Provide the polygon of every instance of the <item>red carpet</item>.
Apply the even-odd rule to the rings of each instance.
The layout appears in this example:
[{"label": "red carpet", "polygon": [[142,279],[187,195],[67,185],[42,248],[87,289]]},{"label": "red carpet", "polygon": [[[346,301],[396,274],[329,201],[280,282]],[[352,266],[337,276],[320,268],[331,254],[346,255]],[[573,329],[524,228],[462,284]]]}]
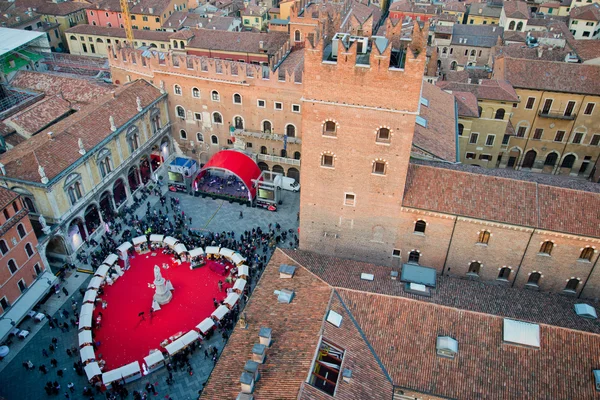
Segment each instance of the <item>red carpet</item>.
[{"label": "red carpet", "polygon": [[[224,285],[222,294],[218,289],[218,280],[224,281],[224,277],[210,270],[210,261],[203,267],[191,270],[188,263],[172,264],[171,257],[160,253],[153,257],[148,253],[135,256],[131,261],[131,268],[111,286],[105,285],[103,299],[108,303],[105,310],[98,303],[94,315],[94,320],[99,311],[103,314],[101,327],[95,331],[95,340],[102,343],[96,350],[96,356],[106,361],[105,372],[137,360],[142,365],[143,359],[151,349],[160,349],[160,343],[169,337],[181,331],[185,333],[192,329],[214,311],[213,297],[220,301],[226,297],[226,288],[230,285]],[[154,265],[159,265],[164,278],[172,282],[174,288],[172,301],[164,306],[150,317],[150,312],[154,290],[147,285],[154,280]],[[145,321],[137,315],[144,310]],[[162,269],[163,262],[170,265],[169,269]]]}]

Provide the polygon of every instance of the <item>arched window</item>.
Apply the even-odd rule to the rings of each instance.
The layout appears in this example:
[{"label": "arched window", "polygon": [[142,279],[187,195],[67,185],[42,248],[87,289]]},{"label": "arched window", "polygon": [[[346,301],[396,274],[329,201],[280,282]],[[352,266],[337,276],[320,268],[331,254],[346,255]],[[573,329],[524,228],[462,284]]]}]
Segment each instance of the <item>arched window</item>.
[{"label": "arched window", "polygon": [[464,125],[462,124],[458,124],[458,135],[461,136],[463,135],[464,129]]},{"label": "arched window", "polygon": [[372,173],[374,174],[381,175],[385,175],[387,171],[387,164],[385,161],[381,160],[377,160],[373,162],[372,169]]},{"label": "arched window", "polygon": [[448,47],[444,47],[442,50],[442,54],[447,54],[448,49],[446,48]]},{"label": "arched window", "polygon": [[267,152],[267,147],[265,146],[261,146],[260,151],[261,154],[265,154],[266,156]]},{"label": "arched window", "polygon": [[25,246],[26,254],[29,256],[27,257],[32,257],[34,253],[32,246],[30,243],[27,243]]},{"label": "arched window", "polygon": [[558,157],[557,153],[553,152],[551,153],[549,153],[546,158],[544,164],[546,166],[552,166],[556,165],[556,164]]},{"label": "arched window", "polygon": [[455,71],[457,67],[457,63],[456,61],[452,61],[450,65],[450,69],[454,71],[454,69]]},{"label": "arched window", "polygon": [[384,127],[378,129],[377,134],[376,141],[382,143],[389,143],[391,138],[390,131],[388,128]]},{"label": "arched window", "polygon": [[196,134],[197,140],[198,142],[202,142],[204,141],[203,136],[203,134],[199,132]]},{"label": "arched window", "polygon": [[299,30],[295,30],[294,35],[294,41],[296,42],[300,42],[301,40],[301,32]]},{"label": "arched window", "polygon": [[96,42],[99,43],[104,43],[102,39],[101,38],[97,38]]},{"label": "arched window", "polygon": [[426,222],[422,220],[419,220],[415,222],[414,232],[425,233],[426,227]]},{"label": "arched window", "polygon": [[281,157],[285,158],[287,157],[287,153],[286,149],[281,149],[280,154]]},{"label": "arched window", "polygon": [[198,88],[194,87],[193,89],[192,87],[192,96],[195,98],[200,98],[200,90]]},{"label": "arched window", "polygon": [[487,245],[489,243],[490,237],[491,235],[489,231],[485,231],[480,232],[478,238],[478,243]]},{"label": "arched window", "polygon": [[174,94],[177,95],[182,95],[182,90],[180,85],[175,84],[174,87]]},{"label": "arched window", "polygon": [[573,278],[568,281],[566,286],[564,290],[570,292],[576,292],[579,284],[580,283],[579,279],[575,278]]},{"label": "arched window", "polygon": [[519,31],[521,31],[523,28],[523,22],[519,21],[521,22],[518,22],[516,30]]},{"label": "arched window", "polygon": [[330,136],[336,136],[337,130],[337,124],[333,121],[326,121],[323,126],[323,135]]},{"label": "arched window", "polygon": [[287,125],[286,126],[286,135],[291,138],[294,138],[296,133],[296,129],[294,125],[293,124],[289,124]]},{"label": "arched window", "polygon": [[334,168],[335,164],[335,158],[333,154],[329,153],[326,153],[321,155],[321,166],[325,167]]},{"label": "arched window", "polygon": [[501,108],[497,110],[496,111],[494,119],[496,119],[500,120],[504,119],[505,114],[505,110]]},{"label": "arched window", "polygon": [[263,121],[262,125],[262,129],[263,133],[269,133],[269,135],[272,131],[272,125],[270,121]]},{"label": "arched window", "polygon": [[185,109],[181,106],[176,106],[176,114],[178,118],[185,119],[186,115]]},{"label": "arched window", "polygon": [[508,30],[514,30],[515,28],[515,21],[511,21],[509,24]]},{"label": "arched window", "polygon": [[98,153],[97,160],[97,164],[100,171],[101,176],[104,177],[108,175],[112,170],[111,153],[109,149],[105,148]]},{"label": "arched window", "polygon": [[214,90],[211,93],[211,97],[212,101],[220,101],[220,96],[218,92]]},{"label": "arched window", "polygon": [[528,280],[526,285],[538,287],[539,286],[539,282],[541,278],[541,274],[538,272],[534,272],[529,275]]},{"label": "arched window", "polygon": [[476,57],[476,51],[475,50],[471,50],[470,56],[474,57],[475,55]]},{"label": "arched window", "polygon": [[75,36],[71,35],[70,38],[70,40],[75,40],[76,42],[77,38]]},{"label": "arched window", "polygon": [[571,154],[570,154],[565,157],[564,158],[561,165],[561,168],[572,168],[576,159],[575,155]]},{"label": "arched window", "polygon": [[498,279],[501,280],[508,280],[512,271],[511,270],[511,269],[507,267],[504,267],[500,269],[497,280]]},{"label": "arched window", "polygon": [[136,151],[139,147],[140,144],[139,139],[139,134],[136,128],[131,131],[127,136],[127,140],[130,152],[132,153]]},{"label": "arched window", "polygon": [[7,254],[9,250],[5,240],[0,240],[0,252],[3,256]]},{"label": "arched window", "polygon": [[233,103],[236,104],[242,104],[242,96],[240,94],[236,93],[233,96]]},{"label": "arched window", "polygon": [[408,263],[414,263],[419,264],[420,254],[418,251],[414,250],[409,253]]},{"label": "arched window", "polygon": [[481,265],[479,262],[475,261],[470,263],[468,271],[468,274],[477,275],[481,274],[480,273]]},{"label": "arched window", "polygon": [[185,130],[181,129],[180,132],[180,138],[183,140],[187,140],[187,132]]},{"label": "arched window", "polygon": [[185,45],[184,41],[180,41],[180,47],[181,49],[185,49]]},{"label": "arched window", "polygon": [[214,112],[212,115],[213,123],[217,124],[221,124],[223,123],[223,119],[221,114],[218,112]]},{"label": "arched window", "polygon": [[176,50],[178,47],[178,43],[175,39],[173,42],[173,46]]},{"label": "arched window", "polygon": [[214,145],[218,145],[219,141],[218,143],[218,137],[215,135],[211,135],[211,143]]},{"label": "arched window", "polygon": [[73,173],[67,177],[64,188],[70,201],[72,205],[76,204],[83,196],[83,189],[81,181],[81,177],[78,173]]},{"label": "arched window", "polygon": [[12,274],[16,273],[18,269],[16,262],[12,259],[8,261],[8,267],[11,273]]},{"label": "arched window", "polygon": [[243,130],[244,128],[244,121],[242,117],[240,116],[235,116],[234,119],[234,125],[235,129],[239,129]]},{"label": "arched window", "polygon": [[553,242],[549,241],[545,241],[542,245],[539,252],[543,254],[545,254],[550,255],[552,251],[554,246]]},{"label": "arched window", "polygon": [[586,248],[584,248],[581,253],[579,258],[580,260],[584,260],[591,261],[594,253],[594,249],[590,247]]}]

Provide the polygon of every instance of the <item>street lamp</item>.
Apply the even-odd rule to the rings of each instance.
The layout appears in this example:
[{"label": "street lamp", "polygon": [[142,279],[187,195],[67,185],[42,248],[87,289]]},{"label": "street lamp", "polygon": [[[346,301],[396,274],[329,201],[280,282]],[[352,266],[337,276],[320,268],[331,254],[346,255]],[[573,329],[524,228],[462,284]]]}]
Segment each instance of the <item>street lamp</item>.
[{"label": "street lamp", "polygon": [[0,317],[0,321],[6,319],[12,321],[9,323],[13,326],[16,326],[16,324],[14,320],[8,317],[2,317],[1,319]]}]

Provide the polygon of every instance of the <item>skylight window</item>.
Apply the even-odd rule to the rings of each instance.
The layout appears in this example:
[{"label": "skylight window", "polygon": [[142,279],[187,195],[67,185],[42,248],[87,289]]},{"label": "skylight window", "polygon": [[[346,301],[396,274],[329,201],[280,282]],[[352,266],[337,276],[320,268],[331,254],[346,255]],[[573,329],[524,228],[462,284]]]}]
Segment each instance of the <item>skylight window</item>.
[{"label": "skylight window", "polygon": [[416,123],[421,126],[426,128],[427,126],[427,120],[424,118],[420,116],[417,116],[416,119]]},{"label": "skylight window", "polygon": [[344,350],[337,347],[325,341],[322,341],[317,354],[309,380],[309,384],[322,391],[332,396],[334,395],[340,374],[340,370],[344,354]]}]

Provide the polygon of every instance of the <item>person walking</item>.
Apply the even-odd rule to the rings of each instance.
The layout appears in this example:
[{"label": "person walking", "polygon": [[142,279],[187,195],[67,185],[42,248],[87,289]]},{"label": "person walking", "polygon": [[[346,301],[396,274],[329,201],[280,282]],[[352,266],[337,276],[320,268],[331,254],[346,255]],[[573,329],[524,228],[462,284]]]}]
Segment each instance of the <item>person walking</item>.
[{"label": "person walking", "polygon": [[243,212],[241,211],[240,210],[239,219],[243,219]]},{"label": "person walking", "polygon": [[219,292],[223,292],[223,283],[220,279],[218,282],[218,286]]},{"label": "person walking", "polygon": [[65,295],[65,296],[69,296],[69,294],[68,290],[64,287],[63,286],[62,290]]}]

